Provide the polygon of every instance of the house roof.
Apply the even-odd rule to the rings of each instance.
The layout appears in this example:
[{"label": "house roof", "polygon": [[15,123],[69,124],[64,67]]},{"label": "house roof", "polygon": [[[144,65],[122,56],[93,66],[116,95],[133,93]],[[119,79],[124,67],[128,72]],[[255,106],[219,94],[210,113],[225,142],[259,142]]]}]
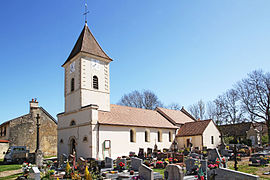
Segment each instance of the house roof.
[{"label": "house roof", "polygon": [[115,105],[111,104],[111,108],[110,112],[101,111],[100,110],[98,115],[99,117],[99,123],[101,124],[108,125],[129,126],[145,127],[162,128],[168,128],[175,129],[179,128],[168,121],[168,120],[156,111],[154,110],[150,110],[144,109],[125,106]]},{"label": "house roof", "polygon": [[212,120],[199,120],[201,121],[192,122],[188,122],[186,123],[182,126],[181,127],[178,132],[177,137],[188,136],[202,135],[204,131],[208,125]]},{"label": "house roof", "polygon": [[244,136],[248,135],[246,134],[247,132],[250,128],[252,124],[251,122],[243,122],[245,123],[232,124],[226,125],[222,125],[218,126],[218,128],[220,131],[223,137],[224,136]]},{"label": "house roof", "polygon": [[195,121],[195,117],[194,120],[191,115],[189,116],[186,114],[181,111],[183,110],[173,110],[159,107],[157,108],[156,109],[156,110],[168,119],[174,124],[183,124],[189,122],[193,122]]},{"label": "house roof", "polygon": [[88,27],[88,26],[86,23],[78,39],[69,56],[65,62],[62,66],[63,66],[68,62],[76,55],[81,52],[87,53],[93,55],[104,58],[108,60],[112,61],[112,60],[102,49],[93,35]]},{"label": "house roof", "polygon": [[10,141],[6,140],[0,140],[0,143],[8,143]]}]

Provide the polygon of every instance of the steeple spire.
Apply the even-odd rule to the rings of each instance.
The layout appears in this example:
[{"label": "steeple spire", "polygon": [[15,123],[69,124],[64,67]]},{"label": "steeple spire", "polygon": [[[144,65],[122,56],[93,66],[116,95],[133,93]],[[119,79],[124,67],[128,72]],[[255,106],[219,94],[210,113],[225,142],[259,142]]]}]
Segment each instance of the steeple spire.
[{"label": "steeple spire", "polygon": [[85,12],[83,14],[85,17],[85,24],[87,24],[87,15],[89,12],[87,6],[86,0],[85,1]]}]

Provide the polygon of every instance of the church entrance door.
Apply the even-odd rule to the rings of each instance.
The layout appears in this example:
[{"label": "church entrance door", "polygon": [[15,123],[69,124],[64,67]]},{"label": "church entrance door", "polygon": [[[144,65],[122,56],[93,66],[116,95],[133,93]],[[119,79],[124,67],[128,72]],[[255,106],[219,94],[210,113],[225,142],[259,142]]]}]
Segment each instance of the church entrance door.
[{"label": "church entrance door", "polygon": [[73,137],[70,141],[70,154],[74,154],[72,153],[76,152],[76,142],[74,138]]}]

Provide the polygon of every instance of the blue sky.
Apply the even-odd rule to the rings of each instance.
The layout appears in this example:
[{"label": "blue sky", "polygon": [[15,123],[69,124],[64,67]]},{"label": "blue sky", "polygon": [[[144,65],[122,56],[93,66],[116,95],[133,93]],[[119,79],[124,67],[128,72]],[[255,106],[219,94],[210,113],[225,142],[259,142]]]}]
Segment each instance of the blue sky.
[{"label": "blue sky", "polygon": [[[187,107],[201,99],[206,102],[212,100],[228,89],[254,69],[269,71],[270,67],[270,0],[172,0],[168,1],[160,0],[88,0],[88,8],[90,12],[88,16],[88,24],[92,32],[106,53],[115,60],[111,63],[111,103],[117,103],[121,96],[134,90],[149,89],[155,92],[164,104],[175,102]],[[84,0],[48,0],[44,1],[26,0],[0,1],[0,16],[1,22],[0,35],[1,65],[0,79],[1,83],[0,122],[28,113],[30,98],[37,98],[41,106],[54,116],[64,110],[64,72],[61,66],[68,56],[76,41],[84,25]]]}]

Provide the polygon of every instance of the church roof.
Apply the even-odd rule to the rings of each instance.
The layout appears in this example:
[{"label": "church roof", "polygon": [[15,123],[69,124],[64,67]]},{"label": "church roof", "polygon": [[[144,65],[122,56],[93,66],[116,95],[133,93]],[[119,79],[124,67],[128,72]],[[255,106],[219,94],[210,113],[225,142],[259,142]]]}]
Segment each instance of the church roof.
[{"label": "church roof", "polygon": [[157,108],[156,109],[156,110],[168,119],[174,124],[183,124],[189,122],[194,122],[195,120],[195,118],[192,118],[191,114],[189,117],[186,113],[182,112],[183,107],[181,110],[173,110],[159,107]]},{"label": "church roof", "polygon": [[157,111],[131,107],[125,106],[115,105],[111,104],[111,108],[110,112],[101,111],[100,110],[98,115],[99,117],[99,123],[101,124],[110,125],[127,126],[131,126],[155,128],[168,128],[175,129],[179,128],[175,126],[160,114]]},{"label": "church roof", "polygon": [[102,49],[89,29],[87,24],[86,23],[78,39],[69,56],[65,62],[62,66],[63,66],[68,62],[76,55],[81,52],[87,53],[93,55],[104,58],[108,60],[112,61],[112,60]]},{"label": "church roof", "polygon": [[179,130],[177,136],[177,137],[190,136],[202,135],[204,131],[208,125],[212,120],[199,120],[201,121],[191,122],[185,123]]}]

